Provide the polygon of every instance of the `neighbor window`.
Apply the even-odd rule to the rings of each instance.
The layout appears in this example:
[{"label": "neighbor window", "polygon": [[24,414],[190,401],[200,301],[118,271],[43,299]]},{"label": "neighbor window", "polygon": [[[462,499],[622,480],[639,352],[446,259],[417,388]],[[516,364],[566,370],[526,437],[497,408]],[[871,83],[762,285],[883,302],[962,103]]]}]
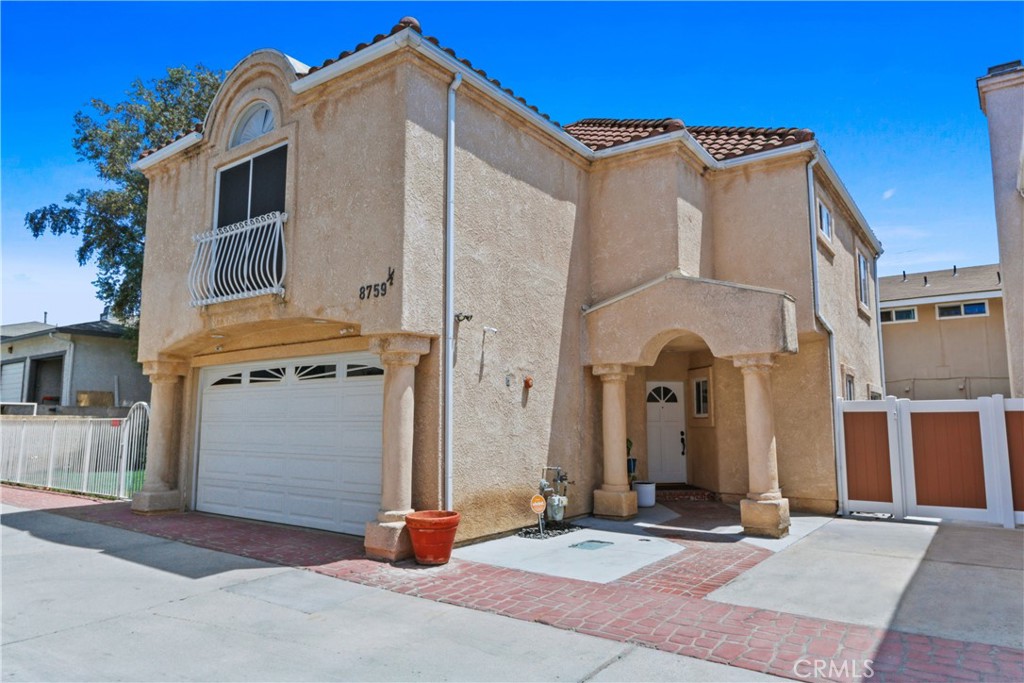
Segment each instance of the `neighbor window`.
[{"label": "neighbor window", "polygon": [[694,392],[694,417],[708,417],[709,413],[708,409],[709,391],[709,380],[706,378],[694,380],[693,384]]},{"label": "neighbor window", "polygon": [[940,319],[967,317],[984,316],[988,316],[987,302],[983,301],[936,305],[936,317]]},{"label": "neighbor window", "polygon": [[819,229],[828,239],[832,240],[833,230],[833,223],[830,211],[823,203],[819,202],[818,205],[818,225]]},{"label": "neighbor window", "polygon": [[917,322],[916,306],[907,308],[885,309],[880,312],[880,316],[881,322],[885,324],[892,323]]},{"label": "neighbor window", "polygon": [[858,273],[858,294],[860,303],[870,309],[870,295],[869,291],[870,275],[870,264],[867,258],[863,254],[857,251]]}]

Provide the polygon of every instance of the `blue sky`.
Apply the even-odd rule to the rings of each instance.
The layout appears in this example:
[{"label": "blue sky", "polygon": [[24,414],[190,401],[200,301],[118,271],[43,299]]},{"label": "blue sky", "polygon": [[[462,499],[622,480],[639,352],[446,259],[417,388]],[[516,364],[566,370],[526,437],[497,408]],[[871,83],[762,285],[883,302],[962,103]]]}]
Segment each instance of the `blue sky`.
[{"label": "blue sky", "polygon": [[1024,3],[567,3],[129,3],[67,3],[0,2],[0,198],[2,202],[2,318],[5,323],[43,318],[63,324],[95,319],[102,307],[93,294],[94,268],[76,264],[76,238],[32,237],[24,227],[24,214],[81,187],[96,186],[90,166],[77,161],[71,145],[73,115],[94,97],[116,103],[134,78],[158,78],[167,66],[203,64],[226,71],[254,49],[273,46],[312,66],[390,29],[402,15],[417,16],[425,30],[563,124],[585,117],[678,117],[692,125],[794,126],[811,128],[887,251],[879,264],[882,274],[991,263],[998,261],[986,121],[978,105],[975,81],[990,66],[1024,57]]}]

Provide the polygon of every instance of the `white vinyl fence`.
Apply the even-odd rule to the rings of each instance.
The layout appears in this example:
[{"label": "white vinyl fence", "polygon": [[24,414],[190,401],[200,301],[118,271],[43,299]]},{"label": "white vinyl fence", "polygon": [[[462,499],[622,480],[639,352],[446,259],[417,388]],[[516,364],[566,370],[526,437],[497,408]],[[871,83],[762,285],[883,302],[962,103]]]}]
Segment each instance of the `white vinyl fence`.
[{"label": "white vinyl fence", "polygon": [[149,422],[149,406],[144,403],[135,403],[125,418],[101,418],[6,416],[0,417],[0,481],[128,499],[142,487]]},{"label": "white vinyl fence", "polygon": [[890,513],[894,518],[923,517],[995,523],[1011,528],[1024,521],[1024,399],[1007,399],[998,395],[968,400],[912,400],[889,397],[883,401],[837,401],[837,417],[841,455],[840,464],[841,512]]}]

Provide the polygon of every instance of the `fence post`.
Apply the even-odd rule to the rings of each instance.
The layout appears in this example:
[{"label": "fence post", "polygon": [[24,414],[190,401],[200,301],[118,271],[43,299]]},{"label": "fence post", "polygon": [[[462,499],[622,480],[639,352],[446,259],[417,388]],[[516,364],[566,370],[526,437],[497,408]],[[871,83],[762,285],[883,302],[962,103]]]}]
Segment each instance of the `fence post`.
[{"label": "fence post", "polygon": [[837,451],[836,455],[838,499],[838,514],[846,517],[849,513],[848,507],[849,497],[846,467],[846,445],[845,436],[844,401],[843,397],[837,396],[835,402],[834,422],[836,433],[836,442]]},{"label": "fence post", "polygon": [[91,457],[94,421],[93,419],[88,419],[88,426],[85,450],[82,466],[82,482],[80,487],[82,492],[88,492],[88,480]]},{"label": "fence post", "polygon": [[894,519],[901,520],[908,515],[910,508],[910,494],[914,485],[913,474],[913,450],[911,420],[911,399],[900,399],[890,396],[886,400],[889,417],[889,431],[890,465],[892,481],[894,512]]},{"label": "fence post", "polygon": [[978,399],[982,404],[982,412],[988,416],[988,426],[982,421],[982,442],[986,490],[986,495],[989,500],[989,509],[993,513],[994,521],[1006,528],[1015,529],[1015,522],[1009,454],[1009,442],[1006,428],[1005,401],[1003,395],[997,394],[989,398]]},{"label": "fence post", "polygon": [[51,428],[50,450],[48,459],[47,474],[47,488],[52,488],[53,478],[53,473],[56,445],[56,438],[58,422],[56,419]]},{"label": "fence post", "polygon": [[24,469],[24,461],[25,441],[28,421],[25,419],[21,419],[21,430],[17,463],[17,468],[15,480],[18,483],[23,483]]}]

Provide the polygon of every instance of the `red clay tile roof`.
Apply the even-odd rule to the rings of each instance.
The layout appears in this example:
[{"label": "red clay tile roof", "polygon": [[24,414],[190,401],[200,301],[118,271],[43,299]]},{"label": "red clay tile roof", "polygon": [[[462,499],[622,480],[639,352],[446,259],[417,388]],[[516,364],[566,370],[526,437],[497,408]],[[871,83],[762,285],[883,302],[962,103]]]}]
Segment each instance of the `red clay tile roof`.
[{"label": "red clay tile roof", "polygon": [[787,128],[718,127],[714,126],[691,126],[686,128],[694,137],[715,159],[719,161],[810,141],[814,139],[814,132],[807,129]]},{"label": "red clay tile roof", "polygon": [[[680,119],[673,118],[655,119],[623,119],[593,118],[581,120],[563,127],[567,133],[595,151],[679,130],[686,129],[715,159],[720,161],[812,140],[815,134],[808,129],[784,128],[718,127],[704,126],[686,127]],[[337,58],[324,61],[321,65],[312,67],[305,73],[295,74],[299,79],[346,58],[407,28],[421,33],[420,23],[414,18],[405,16],[386,34],[379,34],[367,43],[361,43],[351,50],[341,52]],[[552,119],[508,88],[503,88],[498,80],[489,77],[483,70],[473,67],[469,60],[459,58],[452,49],[442,47],[436,37],[424,36],[425,40],[436,46],[548,121]],[[202,133],[204,124],[198,123],[193,130],[178,135],[164,145],[142,152],[140,160],[193,132]]]},{"label": "red clay tile roof", "polygon": [[140,155],[140,159],[144,158],[150,155],[192,133],[203,133],[203,123],[199,123],[196,123],[193,129],[179,133],[170,140],[159,146],[143,151]]},{"label": "red clay tile roof", "polygon": [[709,154],[719,161],[808,141],[814,139],[814,133],[808,129],[693,126],[685,126],[680,119],[584,119],[564,127],[565,131],[595,151],[655,136],[685,128]]},{"label": "red clay tile roof", "polygon": [[683,130],[684,124],[680,119],[623,119],[591,118],[578,121],[563,127],[567,133],[595,151],[677,130]]}]

